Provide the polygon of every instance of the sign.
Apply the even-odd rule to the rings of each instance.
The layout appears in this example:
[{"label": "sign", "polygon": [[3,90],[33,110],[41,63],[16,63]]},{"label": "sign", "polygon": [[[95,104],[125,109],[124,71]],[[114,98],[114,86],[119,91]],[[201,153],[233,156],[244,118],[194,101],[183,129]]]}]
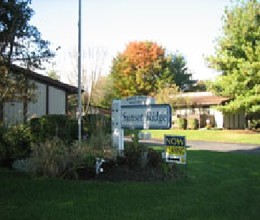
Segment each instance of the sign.
[{"label": "sign", "polygon": [[164,140],[166,148],[165,151],[165,156],[166,162],[171,162],[179,164],[186,164],[187,157],[186,144],[185,136],[177,136],[165,135]]},{"label": "sign", "polygon": [[121,100],[121,105],[146,105],[155,104],[155,99],[153,97],[147,96],[132,96]]},{"label": "sign", "polygon": [[171,128],[172,121],[171,120],[172,117],[170,105],[164,104],[153,104],[149,105],[122,105],[121,108],[121,128],[126,129],[167,129]]}]

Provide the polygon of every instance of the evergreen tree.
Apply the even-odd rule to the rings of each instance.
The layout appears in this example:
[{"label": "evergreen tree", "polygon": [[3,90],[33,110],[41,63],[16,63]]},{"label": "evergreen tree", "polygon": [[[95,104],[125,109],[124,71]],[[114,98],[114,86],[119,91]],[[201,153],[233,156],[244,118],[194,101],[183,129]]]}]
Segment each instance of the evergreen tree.
[{"label": "evergreen tree", "polygon": [[234,112],[243,110],[247,113],[253,113],[260,112],[260,3],[256,0],[249,0],[247,1],[238,1],[237,3],[226,9],[224,18],[223,33],[219,39],[218,42],[215,55],[207,58],[210,66],[222,73],[210,87],[216,94],[232,98],[231,102],[221,108],[225,112]]}]

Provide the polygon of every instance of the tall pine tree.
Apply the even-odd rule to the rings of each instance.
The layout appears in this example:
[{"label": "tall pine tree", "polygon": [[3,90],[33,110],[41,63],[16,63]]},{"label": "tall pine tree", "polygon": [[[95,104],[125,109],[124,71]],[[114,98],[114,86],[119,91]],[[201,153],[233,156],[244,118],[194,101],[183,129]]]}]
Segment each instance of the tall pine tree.
[{"label": "tall pine tree", "polygon": [[256,0],[249,0],[247,1],[240,1],[226,9],[224,18],[223,33],[219,39],[216,49],[215,55],[208,57],[207,59],[211,67],[221,72],[221,74],[210,87],[216,94],[232,98],[232,101],[221,109],[225,112],[231,113],[239,111],[244,111],[249,114],[254,113],[260,113],[260,3]]}]

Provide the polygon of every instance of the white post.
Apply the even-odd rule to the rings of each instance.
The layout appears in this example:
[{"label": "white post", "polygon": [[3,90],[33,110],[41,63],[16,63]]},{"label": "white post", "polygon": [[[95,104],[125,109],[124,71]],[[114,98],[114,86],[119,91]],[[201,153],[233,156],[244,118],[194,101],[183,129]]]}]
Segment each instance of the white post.
[{"label": "white post", "polygon": [[119,155],[122,155],[124,148],[124,131],[121,127],[121,100],[113,100],[112,107],[112,146],[119,150]]},{"label": "white post", "polygon": [[81,142],[81,123],[82,111],[81,94],[81,0],[79,0],[79,11],[78,32],[78,141]]}]

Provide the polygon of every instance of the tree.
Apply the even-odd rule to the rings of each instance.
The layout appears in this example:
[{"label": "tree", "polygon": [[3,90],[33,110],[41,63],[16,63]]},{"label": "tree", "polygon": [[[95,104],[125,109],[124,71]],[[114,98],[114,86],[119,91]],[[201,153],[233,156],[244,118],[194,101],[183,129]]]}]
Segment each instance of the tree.
[{"label": "tree", "polygon": [[5,62],[8,64],[18,63],[28,68],[37,68],[41,67],[42,61],[52,57],[54,55],[49,48],[49,42],[42,39],[40,33],[36,27],[29,24],[29,22],[34,12],[32,8],[30,8],[31,0],[9,0],[7,1],[1,1],[0,6],[0,53],[3,60]]},{"label": "tree", "polygon": [[52,57],[54,55],[49,48],[49,42],[42,40],[39,32],[36,27],[29,25],[29,21],[33,14],[33,10],[30,8],[31,0],[8,0],[0,2],[0,122],[3,118],[3,103],[7,101],[14,101],[31,100],[35,98],[34,90],[35,86],[22,74],[11,73],[12,64],[18,64],[30,68],[40,68],[42,65],[42,61]]},{"label": "tree", "polygon": [[57,70],[56,72],[53,68],[51,71],[50,69],[47,73],[48,77],[49,77],[55,80],[60,80],[60,76],[57,72]]},{"label": "tree", "polygon": [[113,82],[111,77],[109,76],[101,76],[95,83],[93,89],[92,97],[92,101],[91,103],[95,106],[99,106],[105,108],[110,108],[112,103],[113,98]]},{"label": "tree", "polygon": [[166,55],[165,49],[154,42],[146,41],[142,42],[130,42],[123,53],[119,53],[116,58],[114,58],[112,65],[111,74],[114,85],[114,96],[118,98],[136,95],[155,95],[160,88],[167,87],[177,82],[181,86],[191,76],[187,72],[186,64],[184,58],[179,55],[171,55],[173,54]]},{"label": "tree", "polygon": [[243,110],[247,113],[251,113],[260,112],[260,3],[256,0],[250,0],[246,1],[239,1],[234,5],[226,9],[224,18],[223,33],[217,43],[216,54],[207,58],[210,67],[222,72],[222,74],[208,87],[217,94],[230,97],[232,101],[221,108],[225,112],[234,112]]},{"label": "tree", "polygon": [[155,97],[156,98],[156,102],[160,104],[170,104],[172,109],[172,110],[176,110],[178,107],[183,106],[189,107],[192,104],[190,98],[188,97],[183,96],[180,92],[180,89],[175,85],[173,85],[173,86],[160,89],[157,93]]},{"label": "tree", "polygon": [[174,82],[181,90],[185,89],[186,86],[192,83],[191,78],[191,74],[188,69],[187,64],[184,58],[181,54],[169,54],[166,59],[166,73],[168,74],[164,74],[167,76],[169,85],[173,83]]},{"label": "tree", "polygon": [[[106,52],[103,48],[99,48],[95,47],[96,48],[88,48],[88,50],[83,52],[82,60],[83,60],[82,68],[81,81],[82,89],[84,90],[84,94],[82,95],[83,111],[84,113],[88,112],[88,109],[89,105],[96,101],[93,100],[93,95],[96,83],[100,81],[99,80],[103,72],[103,67],[105,60],[106,56]],[[78,75],[77,73],[78,69],[77,50],[72,50],[69,55],[71,63],[72,70],[68,72],[67,76],[71,84],[76,85],[77,85],[78,81]]]}]

